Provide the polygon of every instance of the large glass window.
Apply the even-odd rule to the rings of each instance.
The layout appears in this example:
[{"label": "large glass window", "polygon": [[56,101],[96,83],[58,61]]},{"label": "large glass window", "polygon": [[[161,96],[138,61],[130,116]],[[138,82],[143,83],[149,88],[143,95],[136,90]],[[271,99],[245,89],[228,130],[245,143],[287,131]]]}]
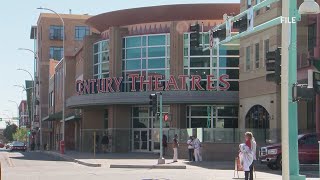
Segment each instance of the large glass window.
[{"label": "large glass window", "polygon": [[93,70],[94,78],[104,78],[109,77],[109,41],[107,40],[103,40],[94,44],[93,48],[94,54],[93,56],[94,64]]},{"label": "large glass window", "polygon": [[[158,128],[160,127],[160,123],[159,119],[154,117],[150,106],[135,106],[133,107],[132,108],[132,127],[135,128]],[[163,113],[167,113],[170,114],[170,107],[171,106],[163,106]],[[169,122],[163,122],[163,128],[168,128],[169,126]],[[170,115],[169,114],[169,119],[170,117]]]},{"label": "large glass window", "polygon": [[187,120],[187,124],[188,128],[238,128],[238,107],[236,106],[229,106],[209,105],[189,105],[191,106],[187,106],[187,115],[186,113]]},{"label": "large glass window", "polygon": [[[131,36],[123,38],[123,70],[124,82],[123,91],[129,91],[131,86],[131,79],[127,78],[131,74],[137,74],[142,75],[146,77],[150,75],[162,75],[168,78],[170,71],[169,73],[170,45],[170,39],[169,34],[151,34],[153,35]],[[140,90],[140,83],[139,78],[136,82],[136,90]]]},{"label": "large glass window", "polygon": [[83,40],[84,36],[88,35],[90,34],[90,30],[88,26],[75,26],[75,40]]},{"label": "large glass window", "polygon": [[50,40],[63,40],[64,36],[63,30],[63,26],[61,26],[51,25],[50,27],[50,31],[49,36]]},{"label": "large glass window", "polygon": [[53,59],[59,61],[62,59],[63,55],[63,48],[61,47],[50,47],[50,59]]},{"label": "large glass window", "polygon": [[[265,55],[268,51],[269,53],[269,39],[265,39],[267,40],[264,40],[264,53]],[[266,62],[266,58],[264,55],[264,64]]]},{"label": "large glass window", "polygon": [[259,54],[259,43],[255,44],[255,68],[259,68],[260,64],[260,60],[259,57],[260,59]]},{"label": "large glass window", "polygon": [[246,71],[249,71],[250,69],[250,46],[246,47]]},{"label": "large glass window", "polygon": [[[239,82],[239,41],[235,41],[224,45],[220,45],[218,48],[210,50],[204,51],[201,49],[195,49],[190,47],[190,37],[189,33],[184,33],[184,74],[189,76],[194,75],[198,75],[202,77],[200,84],[203,89],[207,89],[207,75],[211,75],[215,76],[211,80],[213,81],[211,86],[215,86],[217,91],[221,90],[225,90],[225,86],[219,77],[223,75],[227,75],[230,77],[223,80],[227,81],[230,85],[229,91],[238,91],[239,89],[238,80]],[[209,47],[209,36],[207,33],[203,35],[204,37],[204,46]],[[185,83],[187,83],[188,90],[190,90],[190,86],[189,86],[191,79]],[[200,36],[202,40],[202,34]],[[202,46],[202,44],[199,45]]]}]

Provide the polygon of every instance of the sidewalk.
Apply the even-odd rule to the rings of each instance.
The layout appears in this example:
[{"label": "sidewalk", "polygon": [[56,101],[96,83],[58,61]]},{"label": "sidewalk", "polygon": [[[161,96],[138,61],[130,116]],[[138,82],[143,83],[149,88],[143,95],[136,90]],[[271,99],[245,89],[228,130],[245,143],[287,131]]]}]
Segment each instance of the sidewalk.
[{"label": "sidewalk", "polygon": [[[193,162],[189,162],[184,159],[179,159],[177,163],[173,163],[169,156],[165,158],[167,158],[164,165],[157,165],[159,156],[158,154],[146,153],[136,153],[132,152],[128,153],[97,153],[95,156],[91,153],[84,153],[73,151],[68,151],[63,155],[56,151],[42,151],[43,153],[60,158],[64,160],[73,162],[81,164],[86,166],[93,167],[116,168],[135,168],[158,169],[193,169],[197,171],[208,170],[217,170],[223,172],[228,172],[233,174],[234,166],[234,162],[230,161],[213,161]],[[264,174],[276,175],[281,176],[281,171],[276,171],[270,170],[265,164],[255,163],[255,170],[260,177]],[[311,167],[309,166],[305,167],[301,166],[301,174],[307,175],[307,177],[311,178],[315,178],[319,177],[318,167]],[[242,175],[243,171],[238,174]]]},{"label": "sidewalk", "polygon": [[102,154],[104,153],[97,153],[94,157],[93,153],[82,153],[74,151],[69,151],[62,155],[57,151],[41,151],[44,153],[53,156],[58,157],[64,160],[73,162],[77,163],[91,167],[99,167],[122,168],[148,168],[171,169],[186,169],[186,164],[183,163],[183,160],[179,160],[179,161],[173,164],[172,159],[166,160],[166,163],[162,165],[157,165],[158,161],[159,155],[154,154],[150,153],[108,153]]}]

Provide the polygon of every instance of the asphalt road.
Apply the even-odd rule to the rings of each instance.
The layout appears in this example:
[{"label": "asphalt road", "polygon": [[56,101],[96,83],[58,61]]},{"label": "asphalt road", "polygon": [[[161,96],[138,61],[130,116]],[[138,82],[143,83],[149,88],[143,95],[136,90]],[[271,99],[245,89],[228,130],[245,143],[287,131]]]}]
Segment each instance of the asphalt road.
[{"label": "asphalt road", "polygon": [[[181,180],[227,180],[233,178],[233,171],[229,170],[201,168],[197,167],[180,170],[156,169],[111,169],[107,167],[88,167],[70,162],[63,161],[41,153],[39,152],[8,152],[0,149],[0,158],[2,170],[2,180]],[[261,172],[257,172],[257,180],[261,179],[266,180],[276,180],[281,179],[280,173]],[[243,177],[243,173],[239,173],[240,177]]]}]

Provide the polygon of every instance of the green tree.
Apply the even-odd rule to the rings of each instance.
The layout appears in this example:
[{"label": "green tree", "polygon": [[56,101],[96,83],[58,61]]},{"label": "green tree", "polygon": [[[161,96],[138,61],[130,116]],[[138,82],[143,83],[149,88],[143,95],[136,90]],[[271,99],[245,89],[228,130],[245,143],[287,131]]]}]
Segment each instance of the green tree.
[{"label": "green tree", "polygon": [[23,142],[27,139],[26,138],[28,130],[25,128],[20,128],[16,131],[17,132],[13,134],[13,139],[21,142]]},{"label": "green tree", "polygon": [[9,123],[11,122],[6,122],[6,127],[3,132],[4,136],[5,137],[7,141],[13,141],[13,134],[16,133],[18,127],[17,126],[17,125]]}]

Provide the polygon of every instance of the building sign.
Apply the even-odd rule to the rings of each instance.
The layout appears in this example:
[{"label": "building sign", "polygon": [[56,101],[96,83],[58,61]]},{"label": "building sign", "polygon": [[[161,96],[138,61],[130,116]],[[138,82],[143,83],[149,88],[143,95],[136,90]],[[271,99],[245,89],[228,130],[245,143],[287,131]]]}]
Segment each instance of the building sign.
[{"label": "building sign", "polygon": [[[153,75],[146,78],[137,74],[131,74],[127,76],[131,84],[129,88],[131,92],[136,92],[138,86],[141,91],[164,91],[177,90],[184,91],[188,90],[195,91],[205,91],[203,90],[211,91],[219,89],[220,91],[224,91],[230,89],[230,83],[225,79],[229,79],[229,75],[225,74],[221,75],[218,79],[220,83],[220,86],[215,86],[214,83],[216,79],[214,75],[206,75],[206,90],[201,85],[201,81],[203,80],[200,75],[190,75],[192,76],[184,75],[179,75],[177,80],[173,75],[170,75],[168,79],[164,79],[162,75]],[[76,91],[78,95],[89,94],[101,93],[105,93],[120,92],[123,81],[123,77],[110,77],[108,78],[81,80],[76,80]],[[190,86],[187,88],[187,82],[190,82]]]}]

